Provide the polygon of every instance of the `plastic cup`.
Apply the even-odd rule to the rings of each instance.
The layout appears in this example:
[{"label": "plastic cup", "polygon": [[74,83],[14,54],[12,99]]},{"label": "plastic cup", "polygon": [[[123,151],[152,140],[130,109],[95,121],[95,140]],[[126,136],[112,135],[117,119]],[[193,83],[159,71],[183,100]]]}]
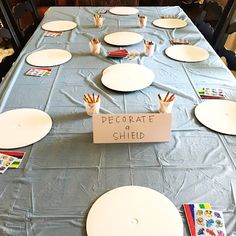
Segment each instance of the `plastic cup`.
[{"label": "plastic cup", "polygon": [[93,103],[89,103],[85,101],[84,102],[84,106],[85,104],[86,111],[89,116],[93,116],[93,114],[98,114],[100,109],[100,100],[97,102]]},{"label": "plastic cup", "polygon": [[147,21],[147,16],[138,16],[138,19],[139,27],[143,28],[146,27]]},{"label": "plastic cup", "polygon": [[144,54],[149,57],[150,57],[154,54],[155,48],[155,43],[150,41],[145,40],[144,43]]},{"label": "plastic cup", "polygon": [[101,46],[101,45],[100,41],[96,39],[91,39],[93,40],[89,41],[90,52],[92,55],[96,55],[100,54]]},{"label": "plastic cup", "polygon": [[103,24],[104,18],[100,15],[94,15],[94,21],[95,27],[100,28],[104,25]]},{"label": "plastic cup", "polygon": [[158,97],[159,109],[159,113],[171,113],[172,111],[173,106],[175,99],[171,101],[167,102],[169,101],[160,100]]}]

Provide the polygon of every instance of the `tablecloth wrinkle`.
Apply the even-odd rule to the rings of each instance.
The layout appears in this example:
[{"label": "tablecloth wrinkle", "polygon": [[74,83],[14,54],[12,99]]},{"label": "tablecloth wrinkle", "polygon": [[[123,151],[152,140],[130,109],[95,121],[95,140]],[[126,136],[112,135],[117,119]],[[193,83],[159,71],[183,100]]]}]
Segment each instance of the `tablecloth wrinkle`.
[{"label": "tablecloth wrinkle", "polygon": [[[25,62],[25,60],[28,54],[26,53],[22,54],[21,53],[19,57],[17,60],[14,65],[7,74],[5,80],[6,82],[2,88],[1,92],[0,108],[0,112],[3,112],[4,106],[5,106],[7,101],[6,101],[10,93],[10,90],[7,90],[5,89],[6,87],[11,88],[15,85],[14,84],[16,81],[17,80],[19,71],[21,70]],[[10,74],[14,74],[13,75],[11,78],[11,80],[8,79]]]},{"label": "tablecloth wrinkle", "polygon": [[88,75],[87,76],[83,74],[80,72],[79,71],[79,75],[81,75],[89,85],[99,93],[103,95],[106,99],[107,97],[107,100],[111,102],[115,105],[120,109],[120,106],[113,97],[106,93],[99,87],[97,86],[95,82],[90,79],[92,74],[91,73]]},{"label": "tablecloth wrinkle", "polygon": [[45,110],[47,113],[48,108],[50,105],[51,98],[52,92],[54,88],[54,84],[55,85],[58,78],[61,70],[61,66],[60,65],[57,71],[50,90],[49,93],[49,95],[46,102]]},{"label": "tablecloth wrinkle", "polygon": [[157,83],[159,82],[154,81],[151,85],[162,89],[166,91],[170,91],[170,92],[175,94],[179,96],[182,96],[191,100],[195,102],[196,100],[196,98],[194,98],[183,92],[178,90],[175,88],[171,86],[167,86],[163,84]]},{"label": "tablecloth wrinkle", "polygon": [[[83,102],[77,100],[71,96],[66,92],[63,90],[59,90],[64,94],[72,101],[84,108],[85,108],[85,106]],[[102,107],[100,107],[100,110],[105,113],[112,114],[113,114],[113,113]]]},{"label": "tablecloth wrinkle", "polygon": [[44,43],[45,36],[45,32],[42,32],[40,37],[37,41],[35,45],[35,48],[39,48],[42,43]]}]

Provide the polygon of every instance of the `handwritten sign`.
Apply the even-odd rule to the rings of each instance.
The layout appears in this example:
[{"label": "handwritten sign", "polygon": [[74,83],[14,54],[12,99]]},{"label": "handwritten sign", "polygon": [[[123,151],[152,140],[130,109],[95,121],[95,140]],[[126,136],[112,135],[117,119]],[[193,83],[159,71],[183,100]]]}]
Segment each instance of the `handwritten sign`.
[{"label": "handwritten sign", "polygon": [[130,143],[153,142],[167,142],[170,138],[172,118],[171,114],[147,113],[140,113],[136,114],[101,114],[93,115],[93,139],[94,143]]}]

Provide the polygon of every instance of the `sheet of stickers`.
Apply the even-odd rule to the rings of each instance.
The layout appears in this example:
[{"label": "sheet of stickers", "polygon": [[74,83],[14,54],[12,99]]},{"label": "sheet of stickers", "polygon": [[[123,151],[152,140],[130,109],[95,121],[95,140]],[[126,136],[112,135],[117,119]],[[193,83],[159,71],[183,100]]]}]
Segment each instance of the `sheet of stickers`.
[{"label": "sheet of stickers", "polygon": [[16,158],[3,154],[0,153],[0,173],[3,174],[10,166],[14,161],[15,159]]},{"label": "sheet of stickers", "polygon": [[225,99],[226,97],[225,93],[223,89],[215,88],[202,88],[201,90],[197,90],[198,93],[201,98],[206,99]]},{"label": "sheet of stickers", "polygon": [[226,236],[225,226],[222,212],[220,211],[213,210],[210,203],[184,203],[183,206],[186,217],[187,222],[188,224],[190,235],[193,236],[203,235],[206,236]]},{"label": "sheet of stickers", "polygon": [[47,68],[37,67],[39,68],[33,67],[35,68],[30,68],[25,74],[28,76],[37,76],[35,77],[49,76],[51,74],[52,70],[52,68]]},{"label": "sheet of stickers", "polygon": [[196,235],[201,235],[220,236],[226,236],[225,226],[222,212],[220,211],[204,209],[199,209],[195,208],[194,211],[195,219],[195,223]]},{"label": "sheet of stickers", "polygon": [[62,35],[62,32],[51,31],[47,31],[44,36],[47,37],[57,37]]},{"label": "sheet of stickers", "polygon": [[25,156],[25,152],[20,152],[4,151],[0,151],[0,174],[2,174],[9,168],[14,169],[19,168],[20,165],[22,161],[24,156]]}]

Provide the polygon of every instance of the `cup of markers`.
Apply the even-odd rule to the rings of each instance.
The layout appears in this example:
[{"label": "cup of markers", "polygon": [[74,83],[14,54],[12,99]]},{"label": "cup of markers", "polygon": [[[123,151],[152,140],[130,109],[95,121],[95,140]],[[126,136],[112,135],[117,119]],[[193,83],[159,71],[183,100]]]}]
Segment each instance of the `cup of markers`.
[{"label": "cup of markers", "polygon": [[172,111],[173,105],[175,100],[175,96],[174,94],[170,94],[168,91],[167,94],[163,95],[158,94],[159,111],[161,113],[171,113]]},{"label": "cup of markers", "polygon": [[94,21],[95,27],[100,28],[104,25],[103,24],[104,19],[102,15],[97,14],[95,15],[94,16]]},{"label": "cup of markers", "polygon": [[155,49],[155,43],[153,41],[145,40],[144,41],[144,53],[147,57],[151,57],[154,53]]},{"label": "cup of markers", "polygon": [[96,55],[100,54],[101,47],[101,43],[98,39],[94,38],[90,40],[89,43],[90,52],[92,55]]},{"label": "cup of markers", "polygon": [[98,114],[100,109],[100,95],[94,95],[94,92],[91,96],[91,94],[85,94],[83,100],[84,98],[84,103],[86,110],[86,111],[89,116],[93,116],[93,114]]},{"label": "cup of markers", "polygon": [[138,15],[138,19],[139,27],[143,28],[146,27],[147,21],[147,16],[142,15]]}]

